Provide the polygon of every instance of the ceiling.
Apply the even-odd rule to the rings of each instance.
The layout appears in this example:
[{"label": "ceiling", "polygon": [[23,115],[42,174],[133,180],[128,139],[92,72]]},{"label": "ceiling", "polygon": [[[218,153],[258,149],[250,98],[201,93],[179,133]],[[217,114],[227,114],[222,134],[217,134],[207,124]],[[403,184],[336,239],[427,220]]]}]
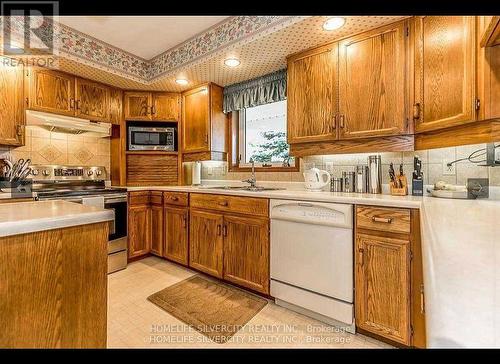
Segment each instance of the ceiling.
[{"label": "ceiling", "polygon": [[[169,91],[179,92],[184,91],[204,82],[212,82],[225,86],[264,75],[286,67],[286,57],[291,54],[329,42],[382,26],[405,18],[405,16],[345,16],[346,22],[342,28],[326,32],[322,27],[328,16],[286,17],[282,16],[264,17],[237,16],[228,18],[220,17],[213,17],[205,23],[206,30],[200,33],[201,22],[194,22],[199,17],[156,17],[154,22],[148,17],[97,17],[73,17],[70,24],[67,17],[61,17],[61,22],[68,27],[81,26],[78,30],[99,39],[87,43],[87,50],[92,50],[98,40],[110,43],[112,49],[104,47],[99,56],[118,53],[115,64],[105,64],[92,58],[81,58],[95,56],[92,52],[82,51],[73,44],[86,34],[68,36],[72,45],[60,59],[58,66],[61,70],[125,89]],[[118,67],[126,57],[139,70],[146,69],[144,77],[129,74]],[[175,22],[168,22],[166,18],[191,18],[185,24],[198,24],[196,29],[192,27],[188,29],[177,24],[175,31],[168,31]],[[241,62],[240,66],[232,68],[226,66],[223,61],[229,57],[238,57]],[[175,82],[176,78],[185,78],[190,82],[183,87]],[[133,54],[119,53],[121,48]],[[167,45],[160,47],[156,41]],[[146,59],[134,58],[135,54]],[[106,32],[104,28],[116,30]],[[141,33],[144,40],[138,40]],[[179,38],[185,40],[179,44]],[[98,24],[101,21],[107,25]],[[71,32],[65,31],[65,36]]]},{"label": "ceiling", "polygon": [[142,58],[148,60],[176,46],[228,18],[227,16],[59,16],[59,22],[70,27]]}]

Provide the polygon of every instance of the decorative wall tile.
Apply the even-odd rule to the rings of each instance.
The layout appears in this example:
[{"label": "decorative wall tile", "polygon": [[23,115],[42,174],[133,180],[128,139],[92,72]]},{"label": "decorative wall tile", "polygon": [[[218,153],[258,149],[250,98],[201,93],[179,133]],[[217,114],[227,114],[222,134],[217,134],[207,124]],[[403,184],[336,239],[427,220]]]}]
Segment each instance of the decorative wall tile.
[{"label": "decorative wall tile", "polygon": [[60,158],[63,153],[58,149],[52,145],[50,144],[42,148],[38,153],[44,158],[46,162],[50,164],[54,164],[57,159]]},{"label": "decorative wall tile", "polygon": [[94,156],[95,155],[91,152],[84,146],[77,150],[74,154],[75,156],[81,164],[88,164],[88,163]]}]

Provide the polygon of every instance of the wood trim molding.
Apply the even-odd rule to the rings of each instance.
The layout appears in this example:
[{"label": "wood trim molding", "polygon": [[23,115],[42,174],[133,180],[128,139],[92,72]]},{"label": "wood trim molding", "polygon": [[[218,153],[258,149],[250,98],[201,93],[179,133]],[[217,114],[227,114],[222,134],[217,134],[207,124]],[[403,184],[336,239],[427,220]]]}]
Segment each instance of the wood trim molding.
[{"label": "wood trim molding", "polygon": [[480,42],[480,47],[489,47],[497,45],[500,45],[500,16],[492,16],[490,21],[484,32]]},{"label": "wood trim molding", "polygon": [[421,150],[466,145],[500,141],[500,119],[491,119],[493,120],[480,121],[473,123],[425,133],[415,135],[415,150]]},{"label": "wood trim molding", "polygon": [[226,161],[227,155],[227,153],[219,152],[214,152],[206,151],[208,152],[203,152],[183,153],[182,156],[182,160],[183,162],[206,161]]},{"label": "wood trim molding", "polygon": [[301,157],[313,155],[338,154],[374,152],[389,152],[412,151],[414,150],[414,135],[403,135],[401,136],[390,136],[384,137],[349,140],[340,140],[329,142],[301,143],[291,145],[291,155],[297,157]]}]

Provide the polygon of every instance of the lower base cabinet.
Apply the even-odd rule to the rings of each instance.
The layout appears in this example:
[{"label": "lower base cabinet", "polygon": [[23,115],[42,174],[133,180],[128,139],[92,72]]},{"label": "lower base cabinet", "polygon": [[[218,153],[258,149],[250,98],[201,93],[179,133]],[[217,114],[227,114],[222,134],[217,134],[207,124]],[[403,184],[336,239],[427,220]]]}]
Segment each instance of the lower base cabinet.
[{"label": "lower base cabinet", "polygon": [[147,205],[140,205],[138,206],[129,206],[128,217],[128,258],[135,258],[149,253],[151,245],[151,208]]},{"label": "lower base cabinet", "polygon": [[264,294],[269,294],[269,223],[267,218],[254,218],[225,215],[223,228],[224,234],[224,242],[223,246],[224,260],[224,271],[223,278],[228,281]]},{"label": "lower base cabinet", "polygon": [[223,215],[221,214],[203,211],[191,210],[190,215],[190,229],[189,252],[189,266],[208,274],[219,278],[223,278],[223,237],[222,233]]},{"label": "lower base cabinet", "polygon": [[188,248],[189,212],[188,208],[170,207],[164,207],[164,213],[165,239],[163,251],[163,257],[181,264],[186,265],[189,263],[188,259],[189,253]]},{"label": "lower base cabinet", "polygon": [[163,205],[151,205],[151,248],[150,252],[155,255],[162,256],[163,250]]}]

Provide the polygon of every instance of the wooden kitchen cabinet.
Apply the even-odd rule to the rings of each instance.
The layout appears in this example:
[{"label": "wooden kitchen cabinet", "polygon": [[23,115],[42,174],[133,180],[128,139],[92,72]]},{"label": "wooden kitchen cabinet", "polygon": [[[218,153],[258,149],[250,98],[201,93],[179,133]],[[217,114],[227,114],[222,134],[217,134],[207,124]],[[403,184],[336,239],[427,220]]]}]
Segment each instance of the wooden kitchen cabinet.
[{"label": "wooden kitchen cabinet", "polygon": [[406,345],[410,345],[410,242],[405,240],[362,234],[357,234],[356,241],[356,323],[358,327]]},{"label": "wooden kitchen cabinet", "polygon": [[228,281],[264,294],[269,294],[269,223],[267,218],[262,218],[244,217],[229,215],[225,215],[223,228],[224,242],[224,273],[223,278]]},{"label": "wooden kitchen cabinet", "polygon": [[182,127],[183,153],[206,152],[216,152],[227,153],[227,128],[228,122],[227,117],[222,111],[222,87],[210,83],[182,93]]},{"label": "wooden kitchen cabinet", "polygon": [[147,92],[124,92],[124,116],[126,120],[148,121],[151,120],[150,107],[152,101],[152,97],[151,93]]},{"label": "wooden kitchen cabinet", "polygon": [[135,258],[149,253],[151,248],[151,209],[149,205],[139,205],[137,206],[129,206],[128,227],[128,258]]},{"label": "wooden kitchen cabinet", "polygon": [[33,68],[26,72],[29,79],[29,109],[45,112],[71,116],[75,116],[75,77],[66,73],[40,68]]},{"label": "wooden kitchen cabinet", "polygon": [[361,34],[341,41],[339,45],[339,95],[338,99],[340,103],[339,118],[339,139],[348,139],[395,135],[400,135],[408,133],[409,115],[407,111],[409,85],[405,76],[408,59],[408,47],[409,23],[404,21]]},{"label": "wooden kitchen cabinet", "polygon": [[123,91],[119,89],[115,88],[110,88],[109,117],[109,121],[113,124],[118,125],[122,124],[121,123],[123,112]]},{"label": "wooden kitchen cabinet", "polygon": [[24,78],[23,65],[13,67],[4,64],[0,66],[0,98],[1,102],[0,113],[0,145],[16,146],[20,146],[24,145],[24,128],[25,124],[24,101]]},{"label": "wooden kitchen cabinet", "polygon": [[109,87],[99,83],[80,78],[76,78],[76,104],[75,102],[76,116],[79,117],[89,119],[94,121],[109,122],[110,95],[110,91]]},{"label": "wooden kitchen cabinet", "polygon": [[476,95],[476,80],[475,43],[476,19],[472,16],[417,16],[414,21],[415,34],[414,87],[414,108],[415,132],[421,132],[442,129],[475,121],[477,117],[477,110],[480,105]]},{"label": "wooden kitchen cabinet", "polygon": [[287,82],[287,114],[288,144],[317,141],[327,141],[337,139],[337,128],[336,119],[338,111],[338,43],[325,46],[293,56],[288,59]]},{"label": "wooden kitchen cabinet", "polygon": [[404,346],[425,347],[425,311],[422,266],[419,211],[414,209],[393,208],[372,206],[356,205],[355,262],[355,319],[357,328],[363,333],[387,340]]},{"label": "wooden kitchen cabinet", "polygon": [[190,213],[189,246],[189,266],[208,274],[219,278],[223,278],[223,238],[222,234],[223,216],[222,214],[215,213],[191,209]]},{"label": "wooden kitchen cabinet", "polygon": [[162,192],[156,191],[152,191],[150,199],[151,203],[151,245],[150,252],[153,254],[161,257],[163,255],[164,235],[164,216],[163,205]]},{"label": "wooden kitchen cabinet", "polygon": [[180,97],[178,93],[162,92],[156,92],[152,94],[152,120],[171,121],[180,121]]},{"label": "wooden kitchen cabinet", "polygon": [[124,112],[126,120],[137,121],[149,121],[153,120],[158,121],[179,121],[180,101],[180,97],[178,93],[160,92],[125,92],[124,97]]},{"label": "wooden kitchen cabinet", "polygon": [[189,209],[180,207],[167,206],[164,208],[165,238],[163,256],[168,259],[187,266],[189,262],[188,260],[189,252],[188,240],[189,222]]}]

